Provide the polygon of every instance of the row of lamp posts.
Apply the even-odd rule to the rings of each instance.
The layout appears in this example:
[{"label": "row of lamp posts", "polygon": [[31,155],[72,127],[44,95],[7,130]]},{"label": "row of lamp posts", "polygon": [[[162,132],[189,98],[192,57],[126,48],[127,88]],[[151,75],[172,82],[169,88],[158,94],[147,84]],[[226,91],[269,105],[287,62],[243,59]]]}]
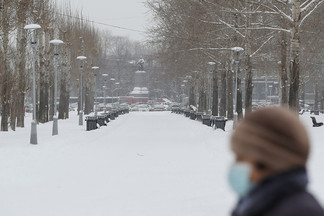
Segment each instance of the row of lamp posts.
[{"label": "row of lamp posts", "polygon": [[[32,90],[33,96],[33,111],[31,127],[30,144],[37,144],[37,130],[36,107],[36,85],[35,62],[35,52],[37,43],[36,40],[36,30],[41,29],[41,26],[37,24],[29,24],[24,27],[24,29],[31,32],[31,37],[32,59],[33,81],[33,86]],[[49,42],[54,45],[54,74],[55,72],[54,79],[54,113],[53,122],[52,135],[58,135],[58,124],[57,107],[57,103],[58,87],[57,89],[58,81],[58,61],[59,57],[58,50],[58,46],[65,43],[61,40],[56,39]],[[78,56],[77,58],[80,62],[80,106],[79,121],[79,125],[82,126],[83,124],[83,97],[82,93],[83,85],[83,75],[84,61],[88,58],[84,56]],[[95,66],[91,68],[95,71],[100,67]],[[95,105],[95,107],[95,113],[97,110]],[[96,87],[96,82],[95,85]]]},{"label": "row of lamp posts", "polygon": [[[32,90],[33,96],[33,114],[32,118],[31,129],[30,144],[36,144],[38,143],[37,138],[37,128],[36,107],[36,84],[35,63],[35,52],[37,43],[36,40],[36,35],[35,31],[41,28],[41,26],[37,24],[29,24],[24,27],[24,29],[31,32],[31,37],[32,59],[33,81],[33,86]],[[64,41],[55,39],[56,40],[51,40],[50,43],[54,45],[54,74],[55,72],[54,79],[54,111],[53,122],[52,135],[58,135],[58,126],[57,105],[57,93],[58,71],[58,56],[59,58],[58,50],[58,46],[64,43],[62,42]]]}]

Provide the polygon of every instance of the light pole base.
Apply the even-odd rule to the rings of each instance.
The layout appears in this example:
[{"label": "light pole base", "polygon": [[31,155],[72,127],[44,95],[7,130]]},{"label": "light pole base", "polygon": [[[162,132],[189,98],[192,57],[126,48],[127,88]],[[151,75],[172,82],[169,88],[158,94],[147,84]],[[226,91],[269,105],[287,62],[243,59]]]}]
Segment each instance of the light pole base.
[{"label": "light pole base", "polygon": [[53,126],[52,133],[53,137],[54,135],[58,135],[58,118],[57,117],[53,117]]},{"label": "light pole base", "polygon": [[238,122],[238,114],[236,111],[234,114],[233,124],[233,128],[234,130]]},{"label": "light pole base", "polygon": [[83,111],[81,111],[79,115],[79,126],[83,126]]},{"label": "light pole base", "polygon": [[37,143],[37,123],[34,121],[32,121],[31,126],[31,133],[30,140],[30,144],[32,144],[36,145]]}]

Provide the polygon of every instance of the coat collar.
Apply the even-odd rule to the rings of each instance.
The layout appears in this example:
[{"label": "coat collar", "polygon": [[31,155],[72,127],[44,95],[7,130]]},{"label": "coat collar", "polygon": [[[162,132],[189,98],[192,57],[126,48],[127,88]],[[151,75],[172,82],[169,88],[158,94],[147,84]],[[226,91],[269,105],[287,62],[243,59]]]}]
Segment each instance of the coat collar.
[{"label": "coat collar", "polygon": [[233,212],[231,216],[243,216],[262,215],[262,213],[270,209],[277,203],[282,199],[290,195],[300,191],[306,189],[308,183],[308,179],[305,167],[299,167],[271,176],[265,179],[256,185],[251,190],[248,195],[240,200]]}]

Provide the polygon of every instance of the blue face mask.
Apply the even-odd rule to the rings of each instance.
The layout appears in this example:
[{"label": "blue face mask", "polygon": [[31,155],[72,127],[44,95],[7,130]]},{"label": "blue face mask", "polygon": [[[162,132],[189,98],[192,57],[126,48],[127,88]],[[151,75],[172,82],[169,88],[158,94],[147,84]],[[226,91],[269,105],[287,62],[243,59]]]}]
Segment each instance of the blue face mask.
[{"label": "blue face mask", "polygon": [[240,162],[242,163],[236,163],[232,165],[229,171],[228,176],[228,180],[231,187],[237,195],[241,198],[245,196],[253,186],[253,185],[250,180],[251,172],[251,167],[249,164]]}]

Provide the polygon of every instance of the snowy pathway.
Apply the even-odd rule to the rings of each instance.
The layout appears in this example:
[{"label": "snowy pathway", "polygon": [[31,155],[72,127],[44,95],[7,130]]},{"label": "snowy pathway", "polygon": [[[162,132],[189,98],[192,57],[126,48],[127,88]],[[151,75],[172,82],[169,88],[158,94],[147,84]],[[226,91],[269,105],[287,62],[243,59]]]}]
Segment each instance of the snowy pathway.
[{"label": "snowy pathway", "polygon": [[52,124],[39,125],[38,129],[39,139],[39,145],[33,146],[28,144],[29,134],[29,128],[17,130],[15,137],[10,134],[0,134],[0,140],[8,142],[0,145],[0,215],[9,216],[105,216],[198,216],[227,215],[236,200],[226,184],[226,171],[232,159],[227,144],[228,133],[220,130],[214,130],[199,123],[168,112],[159,113],[132,113],[121,117],[98,130],[88,132],[77,126],[77,117],[73,115],[70,120],[59,122],[60,135],[55,137],[50,136]]}]

